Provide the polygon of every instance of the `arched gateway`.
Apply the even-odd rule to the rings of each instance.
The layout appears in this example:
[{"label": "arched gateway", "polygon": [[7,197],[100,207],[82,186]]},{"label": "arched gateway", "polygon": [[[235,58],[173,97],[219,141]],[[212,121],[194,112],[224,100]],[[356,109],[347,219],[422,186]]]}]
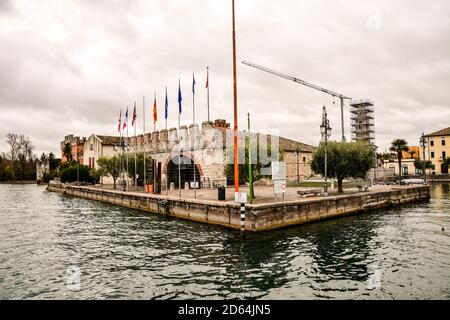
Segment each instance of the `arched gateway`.
[{"label": "arched gateway", "polygon": [[[185,182],[194,182],[194,163],[189,157],[183,156],[181,158],[181,188],[184,188]],[[167,166],[167,171],[168,183],[169,187],[172,182],[173,182],[178,190],[179,184],[179,167],[178,163],[179,159],[178,157],[173,157],[169,162]],[[196,180],[200,186],[201,173],[198,164],[195,167],[195,174]]]}]

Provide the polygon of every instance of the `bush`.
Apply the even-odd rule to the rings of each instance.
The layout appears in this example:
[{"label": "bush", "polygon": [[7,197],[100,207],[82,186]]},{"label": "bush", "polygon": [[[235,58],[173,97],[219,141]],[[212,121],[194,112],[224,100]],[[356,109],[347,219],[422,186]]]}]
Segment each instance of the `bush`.
[{"label": "bush", "polygon": [[[61,182],[64,183],[68,182],[68,183],[77,181],[77,177],[79,174],[79,182],[95,184],[96,182],[95,178],[91,176],[90,170],[88,166],[77,166],[78,165],[67,167],[61,171]],[[80,169],[77,173],[77,167]]]}]

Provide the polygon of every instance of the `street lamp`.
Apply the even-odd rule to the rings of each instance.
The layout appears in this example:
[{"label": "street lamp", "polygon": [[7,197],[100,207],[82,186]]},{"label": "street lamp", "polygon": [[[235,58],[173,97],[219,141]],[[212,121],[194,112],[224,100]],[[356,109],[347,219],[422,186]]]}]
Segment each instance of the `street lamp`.
[{"label": "street lamp", "polygon": [[329,121],[327,117],[327,113],[325,105],[323,106],[322,123],[320,129],[322,137],[322,142],[324,142],[325,152],[325,161],[324,180],[325,178],[324,187],[324,195],[328,197],[328,193],[327,162],[327,146],[328,140],[331,136],[331,129]]},{"label": "street lamp", "polygon": [[127,191],[126,188],[127,182],[126,184],[125,177],[125,164],[122,162],[124,161],[123,156],[126,151],[127,145],[127,141],[126,143],[125,139],[122,139],[121,146],[122,144],[122,156],[121,163],[123,163],[122,168],[122,179],[123,191]]},{"label": "street lamp", "polygon": [[79,179],[79,164],[80,166],[79,160],[80,152],[77,151],[77,184],[78,186],[80,182]]},{"label": "street lamp", "polygon": [[426,168],[425,153],[426,141],[424,133],[422,133],[422,135],[420,139],[420,143],[423,149],[423,173],[425,179],[426,173]]}]

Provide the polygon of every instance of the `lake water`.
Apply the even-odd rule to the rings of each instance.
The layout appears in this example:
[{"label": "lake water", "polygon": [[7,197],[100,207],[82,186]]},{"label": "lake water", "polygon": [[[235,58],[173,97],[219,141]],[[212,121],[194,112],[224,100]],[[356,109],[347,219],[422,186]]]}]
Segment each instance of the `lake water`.
[{"label": "lake water", "polygon": [[431,201],[334,220],[241,237],[239,232],[219,227],[173,219],[48,192],[44,188],[31,185],[0,185],[0,299],[183,299],[252,298],[275,299],[450,299],[450,192],[448,183],[432,184],[432,197]]}]

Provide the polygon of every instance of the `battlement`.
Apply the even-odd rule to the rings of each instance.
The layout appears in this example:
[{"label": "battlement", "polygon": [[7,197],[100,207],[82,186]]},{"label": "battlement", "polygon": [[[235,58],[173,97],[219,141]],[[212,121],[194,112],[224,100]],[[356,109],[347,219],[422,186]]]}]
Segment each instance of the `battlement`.
[{"label": "battlement", "polygon": [[[215,142],[224,141],[225,137],[226,131],[230,129],[230,124],[223,120],[219,119],[214,122],[208,121],[203,122],[200,129],[199,124],[184,125],[179,128],[173,128],[147,133],[145,135],[141,134],[136,137],[133,136],[128,138],[128,144],[131,150],[137,149],[140,150],[147,148],[147,150],[156,148],[159,150],[172,149],[175,145],[194,146],[194,136],[195,138],[195,146],[200,147]],[[222,139],[218,139],[220,135]]]}]

